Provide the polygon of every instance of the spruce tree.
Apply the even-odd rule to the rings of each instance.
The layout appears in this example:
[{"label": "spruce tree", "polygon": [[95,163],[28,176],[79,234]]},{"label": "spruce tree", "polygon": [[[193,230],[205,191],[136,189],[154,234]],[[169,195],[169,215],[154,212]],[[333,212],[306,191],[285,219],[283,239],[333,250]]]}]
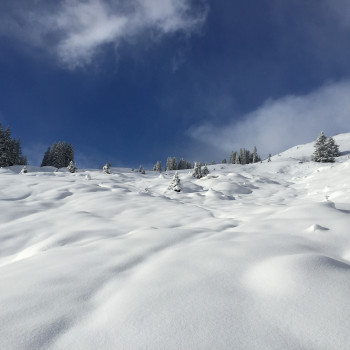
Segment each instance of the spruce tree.
[{"label": "spruce tree", "polygon": [[207,176],[209,173],[209,169],[208,171],[207,165],[205,165],[202,171],[202,175],[205,176]]},{"label": "spruce tree", "polygon": [[335,141],[332,137],[328,138],[326,136],[323,131],[322,131],[320,135],[318,137],[315,143],[314,147],[315,149],[312,158],[315,162],[334,162],[334,158],[339,156],[340,155],[339,151],[339,147],[335,142]]},{"label": "spruce tree", "polygon": [[153,170],[160,173],[162,172],[162,166],[160,161],[156,161],[158,162],[154,165]]},{"label": "spruce tree", "polygon": [[194,177],[198,179],[200,179],[202,177],[202,173],[201,164],[196,162],[194,165],[194,169],[192,175]]},{"label": "spruce tree", "polygon": [[41,165],[41,167],[45,166],[49,166],[50,164],[51,147],[48,147],[44,155]]},{"label": "spruce tree", "polygon": [[177,192],[180,192],[181,190],[180,179],[178,175],[178,172],[176,172],[173,178],[171,183],[168,188],[169,190],[173,190]]}]

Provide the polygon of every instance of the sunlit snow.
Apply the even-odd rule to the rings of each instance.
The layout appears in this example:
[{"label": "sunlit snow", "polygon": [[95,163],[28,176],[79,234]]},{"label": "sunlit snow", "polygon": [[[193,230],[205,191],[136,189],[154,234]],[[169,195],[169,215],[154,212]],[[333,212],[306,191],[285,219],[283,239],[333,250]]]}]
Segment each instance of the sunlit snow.
[{"label": "sunlit snow", "polygon": [[210,174],[202,179],[194,179],[188,170],[179,172],[182,191],[178,193],[168,189],[175,172],[154,173],[148,170],[145,175],[126,169],[113,168],[110,175],[98,170],[80,170],[75,174],[50,168],[28,167],[28,174],[20,174],[21,167],[0,168],[0,350],[69,349],[152,349],[350,349],[350,134],[342,134],[335,137],[342,154],[333,165],[309,162],[314,143],[298,146],[272,157],[272,161],[243,166],[223,164],[209,166]]}]

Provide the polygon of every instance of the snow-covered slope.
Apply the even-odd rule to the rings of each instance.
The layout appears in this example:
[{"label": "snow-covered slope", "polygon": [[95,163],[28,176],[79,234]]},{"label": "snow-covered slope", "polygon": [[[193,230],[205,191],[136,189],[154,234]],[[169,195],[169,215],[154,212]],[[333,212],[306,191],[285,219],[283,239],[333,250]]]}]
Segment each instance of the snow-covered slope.
[{"label": "snow-covered slope", "polygon": [[29,174],[19,174],[20,168],[0,169],[0,349],[82,349],[328,349],[348,349],[350,342],[350,229],[350,133],[335,136],[343,155],[333,164],[318,164],[306,161],[312,153],[312,144],[298,146],[273,157],[271,162],[244,166],[234,165],[209,166],[211,172],[206,178],[194,179],[187,171],[179,172],[183,191],[179,193],[166,190],[174,173],[142,175],[123,169],[113,169],[114,174],[108,175],[96,170],[88,170],[73,174],[29,167]]}]

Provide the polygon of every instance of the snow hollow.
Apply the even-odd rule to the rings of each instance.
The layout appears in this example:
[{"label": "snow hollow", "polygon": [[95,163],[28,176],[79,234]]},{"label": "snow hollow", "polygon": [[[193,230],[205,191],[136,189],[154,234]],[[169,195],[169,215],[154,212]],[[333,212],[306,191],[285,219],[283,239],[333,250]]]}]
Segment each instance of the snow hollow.
[{"label": "snow hollow", "polygon": [[0,350],[75,349],[148,349],[152,350],[177,349],[350,349],[350,133],[334,136],[342,154],[333,164],[308,162],[313,150],[313,143],[297,146],[273,157],[270,162],[242,165],[219,164],[208,167],[210,172],[206,177],[195,179],[188,170],[178,172],[182,190],[178,192],[168,189],[175,172],[141,174],[127,169],[112,168],[112,174],[106,174],[99,170],[82,170],[73,174],[49,167],[39,168],[28,167],[28,174],[20,174],[21,167],[0,168]]}]

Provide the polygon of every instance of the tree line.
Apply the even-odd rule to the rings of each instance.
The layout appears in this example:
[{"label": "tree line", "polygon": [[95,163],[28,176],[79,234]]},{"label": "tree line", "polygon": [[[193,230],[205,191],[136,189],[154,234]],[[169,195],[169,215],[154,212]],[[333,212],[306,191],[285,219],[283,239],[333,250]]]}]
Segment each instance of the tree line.
[{"label": "tree line", "polygon": [[58,168],[68,167],[71,162],[74,163],[74,152],[73,145],[65,142],[55,142],[52,146],[47,148],[42,160],[41,167],[46,166],[52,166]]},{"label": "tree line", "polygon": [[11,137],[11,131],[9,127],[4,130],[0,122],[0,167],[4,167],[16,165],[27,165],[27,158],[22,154],[20,138],[16,139]]}]

